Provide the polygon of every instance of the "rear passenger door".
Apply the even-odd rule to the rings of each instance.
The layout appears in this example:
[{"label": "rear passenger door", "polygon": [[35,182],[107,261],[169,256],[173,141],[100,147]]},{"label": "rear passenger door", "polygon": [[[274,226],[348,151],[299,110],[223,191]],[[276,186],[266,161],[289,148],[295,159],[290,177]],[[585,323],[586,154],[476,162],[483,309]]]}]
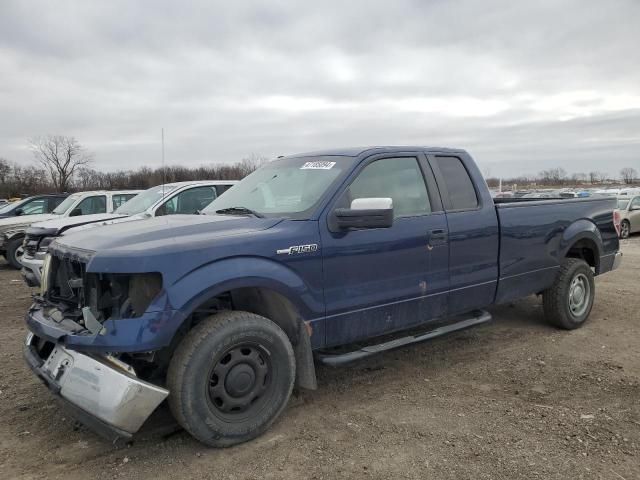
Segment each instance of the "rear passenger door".
[{"label": "rear passenger door", "polygon": [[[389,157],[373,157],[364,161],[353,174],[321,219],[324,288],[326,305],[325,336],[327,345],[339,345],[397,330],[401,330],[447,314],[448,254],[446,218],[441,208],[434,179],[422,154],[414,153]],[[331,226],[331,216],[336,208],[349,207],[355,198],[392,197],[394,212],[394,222],[390,228],[340,230]]]},{"label": "rear passenger door", "polygon": [[428,155],[437,181],[446,213],[449,235],[449,279],[450,283],[449,302],[449,314],[453,315],[488,306],[494,299],[498,276],[499,232],[495,209],[487,190],[485,199],[472,179],[470,172],[474,173],[473,178],[484,181],[475,164],[467,156],[443,155]]}]

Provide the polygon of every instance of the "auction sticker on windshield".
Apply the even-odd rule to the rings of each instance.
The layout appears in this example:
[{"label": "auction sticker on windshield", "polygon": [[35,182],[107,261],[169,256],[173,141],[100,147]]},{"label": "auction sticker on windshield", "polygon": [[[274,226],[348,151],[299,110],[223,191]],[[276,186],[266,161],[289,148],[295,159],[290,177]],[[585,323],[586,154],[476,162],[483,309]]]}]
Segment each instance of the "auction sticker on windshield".
[{"label": "auction sticker on windshield", "polygon": [[301,169],[316,169],[327,170],[332,168],[336,163],[337,162],[321,161],[313,161],[311,162],[307,162],[303,164],[300,168]]}]

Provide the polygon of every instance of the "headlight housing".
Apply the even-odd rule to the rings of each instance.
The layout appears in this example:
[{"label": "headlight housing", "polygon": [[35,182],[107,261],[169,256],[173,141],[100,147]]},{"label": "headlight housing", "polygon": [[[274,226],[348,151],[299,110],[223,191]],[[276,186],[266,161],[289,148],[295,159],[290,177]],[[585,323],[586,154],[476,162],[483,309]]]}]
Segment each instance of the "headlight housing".
[{"label": "headlight housing", "polygon": [[51,261],[52,261],[51,255],[47,254],[44,259],[41,274],[41,294],[43,295],[47,292],[49,284],[50,272]]},{"label": "headlight housing", "polygon": [[41,239],[38,245],[38,252],[43,252],[41,253],[47,252],[49,246],[55,239],[55,237],[43,237],[45,238]]}]

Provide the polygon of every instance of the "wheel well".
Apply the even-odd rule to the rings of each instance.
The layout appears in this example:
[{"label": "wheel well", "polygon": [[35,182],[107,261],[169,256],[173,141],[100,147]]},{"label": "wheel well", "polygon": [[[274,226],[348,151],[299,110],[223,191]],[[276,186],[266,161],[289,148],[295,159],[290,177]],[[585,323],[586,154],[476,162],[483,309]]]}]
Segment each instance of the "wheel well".
[{"label": "wheel well", "polygon": [[302,388],[313,389],[317,388],[313,356],[310,339],[313,333],[310,325],[303,319],[295,305],[283,295],[271,289],[259,287],[246,287],[228,291],[208,300],[195,309],[187,325],[187,330],[191,329],[203,316],[208,316],[222,310],[239,310],[254,313],[269,319],[278,325],[287,335],[294,349],[297,367],[296,374],[296,384]]},{"label": "wheel well", "polygon": [[593,240],[587,239],[582,239],[571,246],[566,255],[567,258],[577,258],[583,260],[594,269],[597,275],[599,272],[599,267],[600,259],[597,246]]}]

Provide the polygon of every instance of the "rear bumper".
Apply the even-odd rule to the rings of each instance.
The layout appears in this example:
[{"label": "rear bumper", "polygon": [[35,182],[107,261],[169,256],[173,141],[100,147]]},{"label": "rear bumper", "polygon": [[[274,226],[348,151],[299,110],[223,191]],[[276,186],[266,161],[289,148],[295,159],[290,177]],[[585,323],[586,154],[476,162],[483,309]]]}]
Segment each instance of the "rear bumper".
[{"label": "rear bumper", "polygon": [[612,268],[612,270],[618,269],[622,261],[622,252],[616,252],[613,263]]},{"label": "rear bumper", "polygon": [[619,251],[617,252],[600,257],[600,266],[598,274],[602,274],[617,269],[621,265],[623,253]]},{"label": "rear bumper", "polygon": [[67,402],[78,420],[108,439],[127,438],[136,432],[155,409],[168,395],[168,390],[138,379],[130,367],[110,362],[106,357],[87,355],[56,344],[45,360],[40,356],[37,345],[40,340],[31,333],[27,336],[24,349],[25,360],[34,373],[45,383],[54,394],[58,395]]}]

